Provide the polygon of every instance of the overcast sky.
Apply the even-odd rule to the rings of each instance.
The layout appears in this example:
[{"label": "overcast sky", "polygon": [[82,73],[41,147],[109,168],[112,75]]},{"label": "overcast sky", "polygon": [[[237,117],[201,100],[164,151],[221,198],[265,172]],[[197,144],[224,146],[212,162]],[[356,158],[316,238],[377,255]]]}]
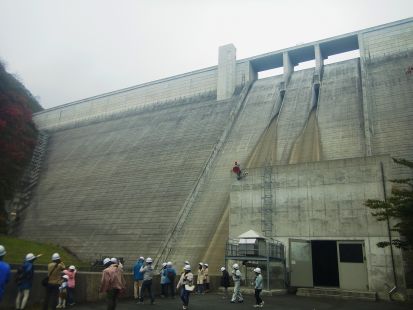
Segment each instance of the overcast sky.
[{"label": "overcast sky", "polygon": [[189,0],[0,0],[0,58],[6,65],[9,72],[15,74],[39,100],[43,107],[48,108],[92,96],[217,64],[219,46],[233,42],[237,49],[237,59],[244,58],[342,34],[413,16],[413,0],[328,0],[323,1],[289,0],[207,0],[203,1]]}]

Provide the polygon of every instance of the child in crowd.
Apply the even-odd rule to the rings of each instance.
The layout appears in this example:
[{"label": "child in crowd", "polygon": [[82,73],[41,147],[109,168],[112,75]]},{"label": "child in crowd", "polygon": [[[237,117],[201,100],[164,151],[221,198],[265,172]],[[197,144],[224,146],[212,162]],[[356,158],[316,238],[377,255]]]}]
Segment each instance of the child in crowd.
[{"label": "child in crowd", "polygon": [[62,282],[59,288],[59,302],[56,308],[64,308],[66,307],[67,291],[69,276],[67,275],[63,275],[62,278]]}]

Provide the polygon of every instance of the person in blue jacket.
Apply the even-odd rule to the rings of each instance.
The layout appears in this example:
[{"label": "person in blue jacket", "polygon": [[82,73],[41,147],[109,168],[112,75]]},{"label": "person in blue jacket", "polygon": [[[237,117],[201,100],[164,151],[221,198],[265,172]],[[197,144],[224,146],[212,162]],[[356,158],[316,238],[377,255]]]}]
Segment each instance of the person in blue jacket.
[{"label": "person in blue jacket", "polygon": [[32,285],[34,273],[34,268],[33,264],[37,257],[32,253],[28,253],[25,258],[23,265],[18,269],[17,276],[17,284],[18,292],[16,300],[16,310],[23,310],[27,303]]},{"label": "person in blue jacket", "polygon": [[5,285],[9,282],[11,274],[11,270],[9,264],[5,262],[3,260],[6,253],[5,247],[2,245],[0,245],[0,302],[2,301],[5,290]]},{"label": "person in blue jacket", "polygon": [[139,300],[140,298],[141,287],[143,279],[143,274],[140,270],[144,263],[144,257],[140,257],[135,264],[133,268],[134,282],[134,298]]},{"label": "person in blue jacket", "polygon": [[171,298],[175,298],[174,293],[175,295],[175,284],[176,272],[173,266],[172,262],[167,262],[166,267],[163,272],[164,272],[165,280],[164,284],[165,282],[166,287],[165,289],[166,297],[168,297],[168,291],[170,291],[171,297]]}]

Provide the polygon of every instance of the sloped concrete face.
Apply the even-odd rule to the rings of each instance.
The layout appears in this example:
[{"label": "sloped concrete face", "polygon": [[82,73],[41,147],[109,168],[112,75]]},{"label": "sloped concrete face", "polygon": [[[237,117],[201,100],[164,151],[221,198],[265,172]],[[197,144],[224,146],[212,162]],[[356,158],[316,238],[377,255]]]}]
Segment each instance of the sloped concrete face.
[{"label": "sloped concrete face", "polygon": [[180,210],[202,170],[204,164],[221,134],[231,109],[231,101],[216,105],[214,99],[197,102],[177,104],[162,108],[139,113],[135,115],[66,130],[51,132],[48,152],[34,197],[32,206],[26,210],[19,234],[21,237],[64,245],[84,259],[93,260],[103,255],[119,257],[125,257],[129,266],[140,256],[154,256],[173,225]]},{"label": "sloped concrete face", "polygon": [[[378,241],[388,240],[386,223],[377,221],[371,214],[370,210],[363,204],[366,199],[383,199],[383,189],[380,163],[385,164],[385,172],[390,178],[392,166],[389,157],[369,157],[291,165],[273,166],[273,186],[272,190],[274,199],[272,211],[273,228],[272,237],[284,243],[287,247],[286,254],[288,255],[289,239],[322,240],[353,240],[364,241],[366,253],[369,289],[375,291],[386,291],[385,283],[392,283],[393,278],[390,254],[389,249],[381,249],[376,246]],[[229,231],[230,237],[235,237],[249,229],[261,231],[262,215],[262,189],[263,169],[254,169],[249,171],[248,177],[242,182],[234,182],[231,189],[230,227]],[[401,284],[404,280],[404,271],[401,253],[396,249],[395,258],[397,275]]]}]

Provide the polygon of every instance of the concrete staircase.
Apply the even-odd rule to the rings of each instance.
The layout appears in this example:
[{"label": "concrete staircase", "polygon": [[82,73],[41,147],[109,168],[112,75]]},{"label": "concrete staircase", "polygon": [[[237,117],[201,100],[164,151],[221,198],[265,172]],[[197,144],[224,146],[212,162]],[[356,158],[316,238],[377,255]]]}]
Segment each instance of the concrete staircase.
[{"label": "concrete staircase", "polygon": [[299,296],[318,297],[322,297],[342,299],[354,299],[370,301],[377,301],[377,296],[376,292],[364,291],[357,291],[345,290],[334,288],[298,288],[296,295]]},{"label": "concrete staircase", "polygon": [[33,152],[32,158],[26,169],[15,193],[12,202],[7,207],[7,211],[9,215],[9,233],[15,233],[18,227],[21,213],[30,206],[30,202],[33,194],[33,190],[38,181],[43,161],[46,154],[49,136],[43,131],[38,132],[37,142]]}]

